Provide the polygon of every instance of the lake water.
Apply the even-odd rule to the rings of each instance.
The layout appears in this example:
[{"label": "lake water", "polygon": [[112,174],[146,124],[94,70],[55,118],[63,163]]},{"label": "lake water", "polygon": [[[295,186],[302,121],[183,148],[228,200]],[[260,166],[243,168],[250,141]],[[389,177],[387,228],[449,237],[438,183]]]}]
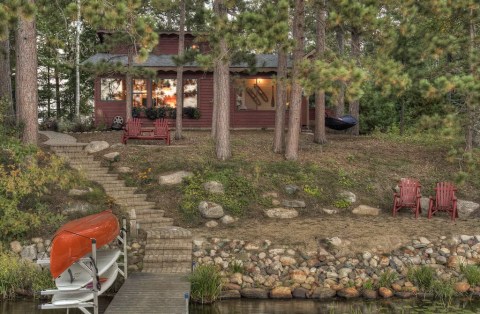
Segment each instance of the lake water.
[{"label": "lake water", "polygon": [[[308,300],[280,300],[276,301],[270,300],[253,300],[249,299],[220,301],[213,305],[204,306],[193,304],[190,305],[190,314],[242,314],[246,313],[263,314],[294,314],[325,313],[329,314],[344,313],[358,314],[371,313],[480,313],[480,299],[457,299],[449,305],[439,302],[435,302],[428,300],[419,300],[413,299],[409,300],[391,299],[386,300],[366,301],[361,299],[352,301],[336,300],[327,302]],[[56,310],[42,311],[38,309],[38,301],[27,300],[0,302],[0,314],[53,314],[66,313],[66,310]],[[111,299],[109,298],[101,298],[101,314]],[[71,314],[81,313],[80,311],[70,310]]]}]

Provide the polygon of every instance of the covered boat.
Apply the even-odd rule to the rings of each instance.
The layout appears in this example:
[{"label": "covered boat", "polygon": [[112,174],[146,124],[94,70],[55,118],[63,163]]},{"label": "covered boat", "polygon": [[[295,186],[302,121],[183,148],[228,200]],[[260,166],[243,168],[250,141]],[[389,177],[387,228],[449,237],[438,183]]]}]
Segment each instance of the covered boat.
[{"label": "covered boat", "polygon": [[56,278],[66,270],[73,264],[92,250],[92,241],[94,238],[98,249],[112,241],[119,235],[120,229],[117,218],[110,209],[97,214],[91,215],[71,221],[62,226],[54,235],[50,255],[50,270],[53,278]]}]

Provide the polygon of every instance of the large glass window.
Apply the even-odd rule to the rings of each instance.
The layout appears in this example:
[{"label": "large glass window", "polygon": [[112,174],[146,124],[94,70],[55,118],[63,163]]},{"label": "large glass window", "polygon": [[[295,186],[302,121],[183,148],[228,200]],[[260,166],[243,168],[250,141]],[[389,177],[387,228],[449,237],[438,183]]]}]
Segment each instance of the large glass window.
[{"label": "large glass window", "polygon": [[274,80],[270,79],[263,79],[259,78],[257,79],[238,79],[234,80],[235,100],[236,108],[239,110],[275,110],[275,91]]},{"label": "large glass window", "polygon": [[[156,79],[152,81],[152,107],[169,107],[176,108],[176,87],[177,83],[176,79]],[[198,88],[196,79],[185,79],[183,89],[184,90],[183,99],[184,107],[197,107],[197,100]]]},{"label": "large glass window", "polygon": [[101,78],[101,100],[106,101],[120,101],[125,100],[125,93],[126,89],[124,80],[119,78]]},{"label": "large glass window", "polygon": [[147,107],[147,80],[143,79],[134,79],[133,82],[133,107]]}]

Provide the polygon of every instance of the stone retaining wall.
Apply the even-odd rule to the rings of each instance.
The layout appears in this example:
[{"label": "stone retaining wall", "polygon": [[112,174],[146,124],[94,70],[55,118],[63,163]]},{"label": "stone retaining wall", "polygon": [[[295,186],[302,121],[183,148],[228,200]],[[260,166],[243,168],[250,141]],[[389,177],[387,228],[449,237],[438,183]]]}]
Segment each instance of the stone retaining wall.
[{"label": "stone retaining wall", "polygon": [[[338,238],[327,239],[320,244],[318,250],[311,251],[274,244],[267,240],[263,241],[251,242],[215,238],[194,240],[194,261],[196,265],[207,264],[218,265],[224,278],[223,298],[307,298],[325,299],[337,296],[348,298],[363,295],[370,298],[391,296],[408,297],[416,295],[419,289],[407,279],[408,270],[412,267],[424,265],[434,268],[439,279],[457,281],[455,288],[457,292],[471,292],[478,295],[480,287],[470,287],[460,271],[460,264],[476,264],[480,262],[480,235],[474,236],[462,235],[448,238],[430,239],[423,237],[413,240],[402,247],[387,254],[370,252],[355,253],[346,249],[342,240]],[[393,273],[396,279],[391,286],[379,288],[378,283],[384,272]],[[370,290],[364,289],[373,283],[378,289]]]}]

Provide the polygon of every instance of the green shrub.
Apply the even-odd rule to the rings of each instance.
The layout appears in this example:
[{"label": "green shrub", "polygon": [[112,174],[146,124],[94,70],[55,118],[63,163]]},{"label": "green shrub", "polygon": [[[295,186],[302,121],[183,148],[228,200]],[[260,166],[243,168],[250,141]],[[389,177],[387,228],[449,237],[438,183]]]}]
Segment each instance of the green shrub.
[{"label": "green shrub", "polygon": [[339,209],[345,209],[349,208],[351,204],[348,200],[343,199],[339,199],[341,200],[334,201],[333,206]]},{"label": "green shrub", "polygon": [[50,193],[50,189],[67,189],[74,180],[71,172],[66,169],[62,160],[56,156],[46,154],[32,146],[26,146],[11,138],[5,138],[0,144],[0,238],[5,241],[15,238],[22,238],[28,234],[43,230],[47,221],[56,220],[55,213],[47,210],[41,199],[43,195]]},{"label": "green shrub", "polygon": [[200,119],[201,116],[200,111],[198,108],[190,107],[184,107],[183,110],[183,115],[188,118],[193,119]]},{"label": "green shrub", "polygon": [[222,286],[222,279],[220,273],[217,268],[213,265],[200,265],[194,269],[189,278],[191,285],[191,297],[194,302],[205,304],[212,303],[216,301],[220,294]]},{"label": "green shrub", "polygon": [[388,269],[382,273],[379,280],[379,286],[381,287],[385,287],[389,288],[397,279],[398,275],[397,273],[389,269]]},{"label": "green shrub", "polygon": [[141,114],[143,110],[141,107],[133,107],[132,110],[132,116],[133,118],[137,118],[140,117]]},{"label": "green shrub", "polygon": [[456,292],[454,286],[454,282],[451,280],[441,280],[437,279],[432,282],[431,291],[436,299],[438,299],[444,302],[450,303],[451,299],[456,295]]},{"label": "green shrub", "polygon": [[16,290],[26,290],[32,292],[38,291],[54,287],[54,283],[48,269],[41,269],[36,265],[28,261],[21,260],[16,256],[5,253],[0,253],[0,299],[10,299],[15,297]]},{"label": "green shrub", "polygon": [[376,286],[374,282],[370,279],[363,283],[363,289],[368,290],[376,290],[377,287]]},{"label": "green shrub", "polygon": [[425,266],[419,266],[421,267],[410,268],[407,274],[407,278],[417,286],[418,286],[420,290],[425,291],[430,291],[436,276],[435,270],[431,267]]},{"label": "green shrub", "polygon": [[[145,109],[145,114],[148,119],[153,120],[157,119],[157,118],[161,117],[158,110],[156,108],[150,107]],[[161,109],[160,107],[159,109]]]},{"label": "green shrub", "polygon": [[230,271],[233,273],[242,273],[243,275],[244,270],[244,266],[242,262],[236,260],[230,264]]},{"label": "green shrub", "polygon": [[462,265],[461,264],[460,269],[465,278],[471,286],[478,286],[480,283],[480,267],[477,265]]}]

